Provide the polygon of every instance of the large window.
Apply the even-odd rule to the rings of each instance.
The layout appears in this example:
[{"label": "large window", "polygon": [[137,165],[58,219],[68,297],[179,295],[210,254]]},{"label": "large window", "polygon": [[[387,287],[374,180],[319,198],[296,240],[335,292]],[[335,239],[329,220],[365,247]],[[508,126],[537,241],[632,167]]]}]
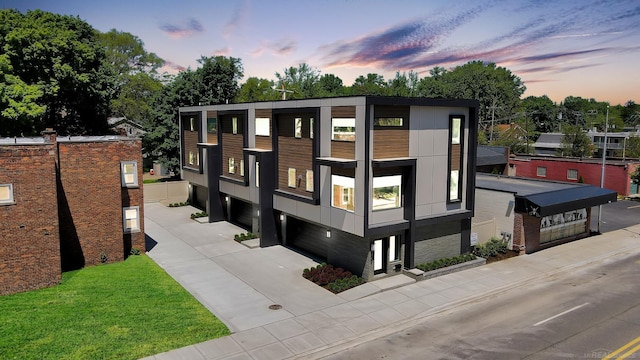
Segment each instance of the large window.
[{"label": "large window", "polygon": [[355,211],[355,200],[354,193],[355,183],[355,179],[347,177],[336,175],[332,175],[332,201],[331,205],[334,207],[339,208],[350,211]]},{"label": "large window", "polygon": [[0,184],[0,203],[1,205],[12,204],[14,203],[13,186],[12,184]]},{"label": "large window", "polygon": [[538,166],[537,169],[537,176],[542,177],[546,177],[547,172],[547,168],[546,167]]},{"label": "large window", "polygon": [[373,211],[396,208],[401,207],[401,189],[402,175],[396,175],[392,176],[373,177],[373,192],[372,207]]},{"label": "large window", "polygon": [[127,207],[123,208],[123,223],[124,233],[128,233],[140,231],[139,209],[138,205],[133,207]]},{"label": "large window", "polygon": [[121,181],[122,187],[138,187],[137,161],[121,161]]},{"label": "large window", "polygon": [[347,141],[355,141],[355,118],[332,118],[332,140]]},{"label": "large window", "polygon": [[256,126],[256,130],[255,131],[257,136],[270,136],[270,119],[268,118],[256,118],[255,121]]}]

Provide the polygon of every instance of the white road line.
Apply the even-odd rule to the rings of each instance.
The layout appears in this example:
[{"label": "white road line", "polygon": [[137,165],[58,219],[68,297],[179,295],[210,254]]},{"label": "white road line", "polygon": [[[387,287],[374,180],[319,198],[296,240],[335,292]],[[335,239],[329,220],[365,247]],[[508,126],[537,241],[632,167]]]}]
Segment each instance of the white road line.
[{"label": "white road line", "polygon": [[558,314],[541,321],[533,325],[533,326],[537,326],[545,323],[559,317],[576,310],[585,306],[589,304],[588,302],[581,305],[576,306],[570,309]]},{"label": "white road line", "polygon": [[629,209],[635,208],[639,208],[640,206],[640,205],[636,205],[627,207]]}]

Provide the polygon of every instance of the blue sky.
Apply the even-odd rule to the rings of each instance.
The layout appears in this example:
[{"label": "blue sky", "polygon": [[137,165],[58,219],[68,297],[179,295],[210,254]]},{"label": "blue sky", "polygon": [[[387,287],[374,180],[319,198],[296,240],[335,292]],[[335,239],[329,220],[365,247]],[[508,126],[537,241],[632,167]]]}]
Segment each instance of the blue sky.
[{"label": "blue sky", "polygon": [[490,61],[509,69],[523,80],[527,88],[525,95],[547,95],[558,103],[569,95],[608,101],[613,105],[631,100],[640,101],[640,0],[536,0],[486,1],[408,0],[383,1],[379,0],[250,0],[204,1],[132,0],[126,1],[50,0],[1,0],[0,6],[21,10],[37,9],[78,16],[102,32],[113,28],[135,34],[145,43],[145,47],[167,61],[167,70],[173,72],[190,67],[194,69],[200,56],[224,55],[241,58],[246,77],[253,76],[276,80],[274,73],[304,61],[324,74],[331,73],[340,77],[347,86],[358,76],[376,72],[388,80],[398,72],[416,71],[423,77],[435,66],[449,68],[474,60]]}]

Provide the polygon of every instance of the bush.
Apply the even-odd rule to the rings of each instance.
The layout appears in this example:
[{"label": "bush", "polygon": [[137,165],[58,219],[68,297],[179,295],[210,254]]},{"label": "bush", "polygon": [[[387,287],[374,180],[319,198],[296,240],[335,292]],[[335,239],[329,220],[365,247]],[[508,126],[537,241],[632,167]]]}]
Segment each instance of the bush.
[{"label": "bush", "polygon": [[329,264],[323,263],[314,267],[303,270],[303,277],[315,283],[320,286],[324,287],[334,293],[338,293],[362,284],[365,282],[362,278],[348,271],[338,267],[337,268]]},{"label": "bush", "polygon": [[167,206],[170,207],[178,207],[190,205],[189,204],[188,202],[180,202],[178,203],[172,203]]},{"label": "bush", "polygon": [[249,233],[244,234],[246,233],[235,234],[234,236],[234,240],[238,242],[241,242],[247,240],[258,238],[258,235],[251,232],[247,232]]},{"label": "bush", "polygon": [[130,255],[139,255],[141,254],[141,250],[137,248],[133,247],[132,247],[130,251]]},{"label": "bush", "polygon": [[198,213],[193,213],[190,215],[191,219],[194,219],[208,216],[209,215],[205,212],[196,212]]},{"label": "bush", "polygon": [[496,238],[491,238],[487,243],[475,246],[473,252],[477,256],[485,258],[489,258],[490,257],[495,256],[499,253],[503,254],[507,253],[508,247],[508,242],[504,240]]},{"label": "bush", "polygon": [[420,264],[415,267],[423,271],[430,271],[450,266],[470,261],[476,259],[476,256],[473,254],[462,254],[464,255],[454,256],[456,257],[438,259],[433,261]]}]

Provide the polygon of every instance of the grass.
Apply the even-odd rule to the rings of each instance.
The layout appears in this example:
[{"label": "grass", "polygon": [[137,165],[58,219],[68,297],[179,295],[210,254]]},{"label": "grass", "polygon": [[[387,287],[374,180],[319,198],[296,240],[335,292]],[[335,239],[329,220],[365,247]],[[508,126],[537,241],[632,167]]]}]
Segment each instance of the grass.
[{"label": "grass", "polygon": [[157,183],[162,182],[162,180],[158,178],[159,179],[145,179],[143,180],[143,184]]},{"label": "grass", "polygon": [[130,257],[124,262],[86,268],[76,271],[63,273],[61,284],[54,287],[0,297],[0,358],[5,359],[136,359],[230,334],[228,328],[214,316],[149,258],[143,255]]}]

